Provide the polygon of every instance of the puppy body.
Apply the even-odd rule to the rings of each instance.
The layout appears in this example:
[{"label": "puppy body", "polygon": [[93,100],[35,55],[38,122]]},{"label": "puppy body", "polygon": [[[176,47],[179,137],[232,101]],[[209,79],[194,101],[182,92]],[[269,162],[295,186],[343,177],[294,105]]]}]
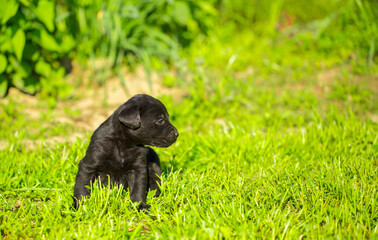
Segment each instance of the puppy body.
[{"label": "puppy body", "polygon": [[160,167],[160,162],[158,156],[154,150],[143,145],[150,145],[160,147],[167,147],[174,143],[178,136],[177,129],[170,123],[167,111],[164,105],[159,100],[147,95],[141,94],[135,96],[122,105],[103,123],[99,127],[93,134],[85,156],[80,162],[74,190],[74,207],[77,208],[80,200],[90,194],[90,190],[86,187],[96,179],[99,179],[103,185],[109,185],[109,179],[111,183],[122,184],[130,189],[130,197],[133,202],[140,202],[139,210],[150,206],[146,204],[146,197],[148,189],[156,190],[155,198],[160,195],[159,187],[161,174]]}]

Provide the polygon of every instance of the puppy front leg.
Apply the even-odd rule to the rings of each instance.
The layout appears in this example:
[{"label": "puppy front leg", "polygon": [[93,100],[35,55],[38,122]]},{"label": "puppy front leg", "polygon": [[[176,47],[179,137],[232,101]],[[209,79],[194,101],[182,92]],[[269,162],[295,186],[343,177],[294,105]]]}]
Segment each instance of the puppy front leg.
[{"label": "puppy front leg", "polygon": [[132,202],[141,202],[138,208],[139,211],[145,209],[149,209],[150,205],[146,204],[147,186],[148,176],[147,166],[137,169],[129,171],[128,176],[128,185],[130,193],[130,198]]},{"label": "puppy front leg", "polygon": [[94,179],[95,173],[93,169],[85,165],[85,164],[82,160],[79,164],[79,169],[76,177],[74,191],[74,208],[77,209],[79,205],[79,202],[85,197],[90,195],[90,190],[86,186],[90,186],[90,182]]},{"label": "puppy front leg", "polygon": [[161,175],[160,162],[159,158],[157,154],[153,149],[149,148],[148,149],[147,157],[148,169],[148,188],[151,190],[156,190],[156,192],[154,196],[155,198],[160,196],[161,192],[160,191],[159,185],[161,185]]}]

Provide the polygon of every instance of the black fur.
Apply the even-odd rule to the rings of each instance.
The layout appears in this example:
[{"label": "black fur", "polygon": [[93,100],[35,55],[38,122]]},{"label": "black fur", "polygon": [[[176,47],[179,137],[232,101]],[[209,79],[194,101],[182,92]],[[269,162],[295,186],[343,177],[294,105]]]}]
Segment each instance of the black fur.
[{"label": "black fur", "polygon": [[104,122],[97,128],[93,134],[85,156],[80,162],[74,189],[74,207],[77,208],[79,203],[83,198],[90,195],[90,191],[87,187],[96,179],[100,179],[101,183],[105,185],[109,184],[108,179],[113,183],[122,184],[130,189],[130,197],[133,202],[140,202],[139,209],[145,209],[151,207],[146,203],[147,189],[156,190],[155,198],[160,195],[160,191],[159,187],[161,174],[159,157],[154,150],[143,145],[150,145],[158,147],[167,147],[174,143],[178,136],[178,131],[170,122],[166,108],[160,101],[148,95],[140,94],[133,97],[123,104]]}]

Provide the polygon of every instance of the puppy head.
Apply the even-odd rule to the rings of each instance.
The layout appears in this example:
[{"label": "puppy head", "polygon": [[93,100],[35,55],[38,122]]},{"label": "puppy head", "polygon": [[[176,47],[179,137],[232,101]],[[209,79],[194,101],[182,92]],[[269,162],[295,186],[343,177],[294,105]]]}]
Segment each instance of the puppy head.
[{"label": "puppy head", "polygon": [[158,147],[167,147],[173,144],[176,140],[178,136],[178,131],[170,122],[168,113],[164,105],[158,100],[148,95],[143,94],[139,94],[130,99],[120,107],[118,114],[118,119],[127,129],[128,136],[137,144],[150,145]]}]

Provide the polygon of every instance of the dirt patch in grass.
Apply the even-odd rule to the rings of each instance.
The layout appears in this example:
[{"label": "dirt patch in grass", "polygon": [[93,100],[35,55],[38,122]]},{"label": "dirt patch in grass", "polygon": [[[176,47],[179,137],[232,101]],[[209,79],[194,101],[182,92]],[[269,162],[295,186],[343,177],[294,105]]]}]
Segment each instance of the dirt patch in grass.
[{"label": "dirt patch in grass", "polygon": [[[312,89],[315,95],[320,99],[326,98],[328,93],[330,92],[332,87],[335,83],[337,81],[349,82],[351,84],[359,85],[363,88],[367,88],[374,94],[378,94],[378,75],[367,75],[351,74],[349,70],[345,70],[341,68],[334,68],[321,71],[317,74],[317,81],[315,85],[314,85]],[[347,73],[344,72],[347,71]]]}]

